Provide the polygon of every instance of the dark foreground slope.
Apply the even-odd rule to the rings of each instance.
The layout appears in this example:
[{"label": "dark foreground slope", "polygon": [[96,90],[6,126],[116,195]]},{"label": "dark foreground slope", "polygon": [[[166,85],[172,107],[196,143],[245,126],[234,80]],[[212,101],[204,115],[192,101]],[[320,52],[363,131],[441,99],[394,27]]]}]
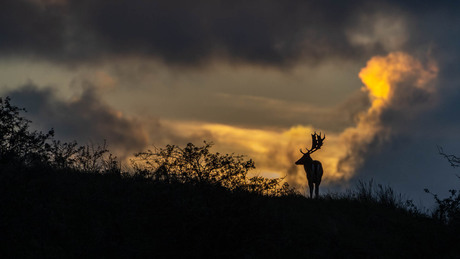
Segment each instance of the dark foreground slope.
[{"label": "dark foreground slope", "polygon": [[244,192],[231,193],[223,189],[206,185],[200,186],[154,182],[140,178],[43,170],[15,170],[0,172],[0,204],[1,254],[7,257],[82,257],[86,255],[109,257],[180,257],[203,256],[246,258],[329,257],[352,258],[360,257],[379,258],[399,258],[413,256],[441,258],[458,256],[458,238],[452,232],[428,218],[412,215],[406,211],[387,208],[371,203],[360,203],[347,200],[309,200],[302,197],[265,197]]}]

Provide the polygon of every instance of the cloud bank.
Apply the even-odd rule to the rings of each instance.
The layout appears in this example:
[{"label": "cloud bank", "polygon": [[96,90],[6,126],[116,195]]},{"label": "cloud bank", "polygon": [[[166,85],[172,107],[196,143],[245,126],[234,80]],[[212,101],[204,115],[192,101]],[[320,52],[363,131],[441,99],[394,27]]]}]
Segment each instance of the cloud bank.
[{"label": "cloud bank", "polygon": [[[65,63],[97,62],[108,58],[134,56],[158,59],[168,64],[196,66],[217,58],[221,58],[235,62],[244,62],[263,65],[289,66],[300,61],[314,63],[324,59],[336,58],[349,59],[363,58],[407,47],[406,42],[412,47],[417,44],[408,39],[408,31],[416,32],[417,28],[406,17],[415,19],[429,9],[423,7],[412,14],[404,2],[369,1],[280,1],[276,0],[260,1],[167,1],[122,0],[106,1],[82,0],[3,0],[0,14],[0,53],[7,55],[43,58]],[[447,8],[437,1],[429,10]]]}]

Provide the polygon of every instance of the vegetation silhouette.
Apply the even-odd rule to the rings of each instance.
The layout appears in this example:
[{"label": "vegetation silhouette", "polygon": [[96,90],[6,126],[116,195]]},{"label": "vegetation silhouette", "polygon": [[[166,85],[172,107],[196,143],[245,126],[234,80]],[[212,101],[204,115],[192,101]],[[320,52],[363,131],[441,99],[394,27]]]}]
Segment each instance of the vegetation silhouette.
[{"label": "vegetation silhouette", "polygon": [[313,196],[313,191],[315,191],[315,197],[318,198],[319,194],[319,188],[321,181],[323,173],[323,168],[321,162],[317,160],[313,160],[310,155],[321,148],[325,139],[325,134],[322,138],[320,132],[319,136],[316,132],[313,134],[311,134],[312,138],[312,145],[310,149],[305,148],[308,152],[304,153],[301,148],[300,151],[303,155],[299,160],[294,163],[297,165],[303,165],[306,173],[310,194],[310,198],[314,197]]},{"label": "vegetation silhouette", "polygon": [[2,168],[20,166],[18,167],[32,168],[36,167],[45,168],[51,170],[55,169],[78,170],[84,172],[105,173],[115,171],[120,171],[118,163],[115,156],[110,153],[105,142],[101,145],[85,145],[79,146],[76,141],[70,142],[63,142],[54,139],[54,130],[52,129],[45,133],[37,131],[30,131],[29,128],[31,121],[22,116],[20,112],[26,112],[25,108],[18,108],[10,103],[10,97],[0,98],[0,164]]},{"label": "vegetation silhouette", "polygon": [[10,164],[39,165],[48,161],[48,154],[50,151],[50,145],[46,141],[55,135],[52,129],[46,134],[35,131],[29,131],[29,125],[30,121],[19,115],[20,113],[26,111],[10,104],[10,98],[3,99],[0,98],[0,164]]},{"label": "vegetation silhouette", "polygon": [[[453,189],[449,190],[449,197],[442,199],[436,194],[432,193],[429,189],[425,189],[425,192],[432,195],[436,203],[436,207],[431,216],[438,221],[448,226],[452,229],[456,231],[460,231],[460,190]],[[438,147],[438,151],[440,155],[444,157],[449,162],[451,166],[455,168],[460,167],[460,157],[450,154],[446,154],[442,148],[443,147]]]},{"label": "vegetation silhouette", "polygon": [[189,143],[185,148],[172,145],[138,153],[133,161],[133,172],[122,170],[117,160],[108,150],[106,144],[79,146],[76,142],[64,143],[54,139],[54,132],[43,133],[29,130],[29,122],[19,114],[24,110],[11,105],[9,98],[0,99],[0,127],[2,136],[0,146],[0,253],[4,258],[43,257],[239,257],[247,258],[274,257],[322,258],[327,257],[353,258],[358,257],[458,257],[458,232],[452,232],[450,227],[422,213],[412,204],[406,202],[389,187],[364,183],[345,193],[327,194],[318,199],[307,199],[281,183],[280,179],[273,180],[260,177],[248,177],[248,171],[254,168],[254,163],[240,156],[211,153],[209,142],[200,147]]},{"label": "vegetation silhouette", "polygon": [[136,158],[132,160],[132,166],[137,174],[151,179],[164,181],[169,183],[171,182],[218,185],[232,191],[239,190],[247,191],[259,194],[276,196],[289,195],[297,195],[296,191],[286,183],[281,184],[283,179],[279,178],[270,179],[259,176],[248,177],[248,172],[255,167],[253,159],[246,160],[240,155],[213,153],[209,151],[213,144],[204,142],[204,145],[200,147],[188,142],[185,148],[174,145],[168,145],[164,148],[157,148],[135,154]]}]

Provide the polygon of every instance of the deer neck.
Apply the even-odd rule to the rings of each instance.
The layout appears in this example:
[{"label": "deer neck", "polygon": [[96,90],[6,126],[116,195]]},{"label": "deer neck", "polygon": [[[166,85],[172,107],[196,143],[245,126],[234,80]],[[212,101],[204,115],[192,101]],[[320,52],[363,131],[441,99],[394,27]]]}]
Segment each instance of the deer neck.
[{"label": "deer neck", "polygon": [[312,159],[308,159],[304,165],[305,170],[311,171],[313,168],[313,161]]}]

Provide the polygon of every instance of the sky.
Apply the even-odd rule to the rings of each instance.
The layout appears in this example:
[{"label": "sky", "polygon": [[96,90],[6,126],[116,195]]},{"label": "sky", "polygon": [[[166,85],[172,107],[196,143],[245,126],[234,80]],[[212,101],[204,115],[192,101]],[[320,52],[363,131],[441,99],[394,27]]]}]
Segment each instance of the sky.
[{"label": "sky", "polygon": [[246,155],[257,163],[253,174],[269,177],[282,177],[304,193],[307,185],[303,168],[293,163],[301,157],[300,148],[310,148],[312,132],[326,133],[325,145],[311,156],[323,163],[324,173],[321,192],[342,190],[364,180],[391,186],[418,205],[428,206],[433,199],[422,190],[427,188],[444,198],[448,190],[459,187],[458,171],[437,153],[440,145],[448,154],[460,154],[460,60],[460,31],[459,4],[454,1],[284,1],[278,0],[238,1],[57,0],[2,0],[0,4],[0,96],[10,96],[13,104],[27,109],[26,117],[33,121],[32,127],[40,130],[55,129],[57,138],[67,141],[77,140],[80,144],[106,142],[124,164],[134,153],[169,144],[184,146],[188,141],[200,146],[205,141],[214,143],[213,151]]}]

